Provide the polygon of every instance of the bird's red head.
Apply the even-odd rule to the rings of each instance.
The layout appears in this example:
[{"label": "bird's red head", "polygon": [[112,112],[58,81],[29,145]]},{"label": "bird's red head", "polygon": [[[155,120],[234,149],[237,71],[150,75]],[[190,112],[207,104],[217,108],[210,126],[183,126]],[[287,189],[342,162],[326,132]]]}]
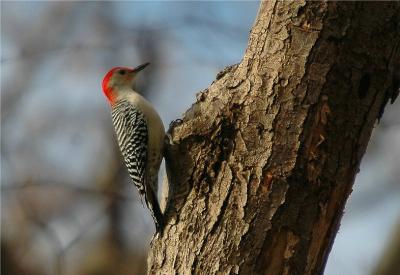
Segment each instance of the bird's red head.
[{"label": "bird's red head", "polygon": [[117,95],[119,89],[127,88],[131,88],[133,84],[134,79],[136,75],[136,73],[144,69],[150,63],[145,63],[135,68],[123,67],[115,67],[108,71],[104,77],[102,83],[102,89],[110,104],[112,105],[115,103],[118,93]]}]

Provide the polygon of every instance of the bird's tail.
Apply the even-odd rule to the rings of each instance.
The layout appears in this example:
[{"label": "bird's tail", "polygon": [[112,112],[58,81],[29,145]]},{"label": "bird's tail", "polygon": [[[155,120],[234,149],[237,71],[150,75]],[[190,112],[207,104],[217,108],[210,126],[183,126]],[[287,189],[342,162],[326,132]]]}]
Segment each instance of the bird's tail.
[{"label": "bird's tail", "polygon": [[158,232],[162,232],[164,226],[163,215],[161,211],[157,197],[154,191],[150,189],[147,195],[147,206],[149,209],[153,218],[156,227],[156,231]]}]

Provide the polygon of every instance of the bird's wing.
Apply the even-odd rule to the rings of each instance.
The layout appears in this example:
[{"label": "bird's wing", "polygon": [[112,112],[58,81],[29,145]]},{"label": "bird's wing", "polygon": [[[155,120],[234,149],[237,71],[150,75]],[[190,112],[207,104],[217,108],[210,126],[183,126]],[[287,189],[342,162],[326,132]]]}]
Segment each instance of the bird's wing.
[{"label": "bird's wing", "polygon": [[133,182],[138,189],[140,194],[143,195],[146,193],[146,171],[147,155],[148,133],[147,124],[143,114],[137,109],[127,102],[122,101],[115,105],[112,112],[112,118],[117,136],[119,146],[125,161],[130,176]]},{"label": "bird's wing", "polygon": [[163,229],[163,217],[157,199],[157,195],[147,181],[148,179],[146,173],[147,158],[148,130],[146,121],[143,114],[136,108],[127,102],[122,101],[118,103],[113,107],[112,118],[117,136],[118,143],[126,164],[130,176],[133,182],[138,189],[141,199],[144,200],[153,217],[158,232]]}]

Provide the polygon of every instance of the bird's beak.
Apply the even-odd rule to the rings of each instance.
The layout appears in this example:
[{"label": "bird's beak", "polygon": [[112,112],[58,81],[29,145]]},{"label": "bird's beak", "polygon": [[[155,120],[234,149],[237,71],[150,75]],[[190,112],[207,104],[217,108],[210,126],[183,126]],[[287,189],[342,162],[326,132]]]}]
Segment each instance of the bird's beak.
[{"label": "bird's beak", "polygon": [[148,62],[143,64],[142,64],[133,69],[133,71],[131,72],[136,73],[146,68],[150,63]]}]

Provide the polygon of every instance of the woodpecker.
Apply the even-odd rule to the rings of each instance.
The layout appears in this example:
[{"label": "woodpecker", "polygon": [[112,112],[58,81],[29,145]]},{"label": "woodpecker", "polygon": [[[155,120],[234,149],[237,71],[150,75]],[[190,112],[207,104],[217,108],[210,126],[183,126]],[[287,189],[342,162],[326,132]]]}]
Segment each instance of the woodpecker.
[{"label": "woodpecker", "polygon": [[130,176],[134,184],[137,188],[142,199],[150,211],[155,223],[156,231],[161,231],[163,226],[163,216],[157,199],[158,177],[158,173],[163,155],[163,147],[165,132],[164,126],[160,117],[149,101],[132,88],[137,74],[150,64],[146,63],[135,68],[123,67],[116,67],[111,69],[104,77],[102,84],[103,91],[111,106],[112,119],[118,142],[123,157]]}]

